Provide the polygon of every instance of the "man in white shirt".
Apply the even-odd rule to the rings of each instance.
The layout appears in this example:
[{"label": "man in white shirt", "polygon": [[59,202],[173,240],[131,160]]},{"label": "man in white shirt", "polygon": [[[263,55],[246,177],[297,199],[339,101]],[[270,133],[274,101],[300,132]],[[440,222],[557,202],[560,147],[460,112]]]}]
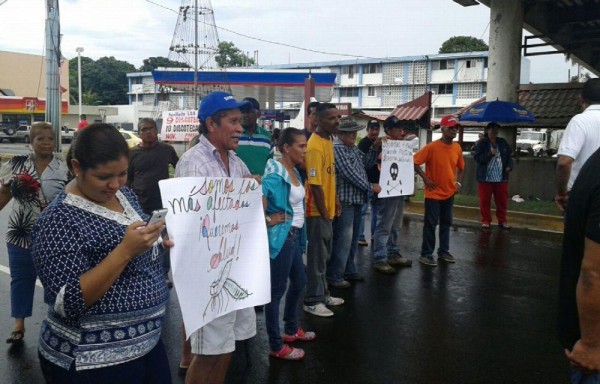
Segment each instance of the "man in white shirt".
[{"label": "man in white shirt", "polygon": [[583,112],[573,117],[566,128],[558,152],[558,159],[556,172],[557,186],[557,194],[555,197],[555,202],[559,209],[564,213],[568,200],[568,193],[571,189],[578,175],[581,168],[592,154],[600,147],[600,78],[589,79],[584,85],[579,98],[582,106]]}]

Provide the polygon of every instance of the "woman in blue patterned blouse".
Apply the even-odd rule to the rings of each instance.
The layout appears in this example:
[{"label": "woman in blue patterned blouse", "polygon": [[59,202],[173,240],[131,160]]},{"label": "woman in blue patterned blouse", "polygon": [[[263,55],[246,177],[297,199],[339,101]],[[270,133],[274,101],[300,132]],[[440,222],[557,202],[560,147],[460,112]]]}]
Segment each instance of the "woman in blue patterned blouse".
[{"label": "woman in blue patterned blouse", "polygon": [[134,195],[125,185],[127,179],[128,151],[127,143],[114,127],[104,124],[92,124],[80,133],[66,160],[75,177],[40,216],[33,230],[32,253],[37,271],[45,290],[48,313],[41,327],[39,346],[39,356],[43,373],[47,383],[171,383],[167,357],[160,338],[162,321],[168,296],[159,258],[158,240],[165,221],[143,227],[147,218]]},{"label": "woman in blue patterned blouse", "polygon": [[9,217],[6,238],[11,276],[11,315],[15,320],[12,332],[6,341],[13,344],[19,344],[23,342],[25,327],[25,318],[32,316],[33,297],[35,289],[36,273],[30,250],[30,236],[32,227],[41,212],[64,187],[67,181],[68,170],[64,161],[52,155],[55,144],[54,135],[51,124],[41,122],[33,124],[30,133],[31,144],[33,152],[28,155],[17,155],[3,165],[0,169],[0,210],[13,198],[12,210]]}]

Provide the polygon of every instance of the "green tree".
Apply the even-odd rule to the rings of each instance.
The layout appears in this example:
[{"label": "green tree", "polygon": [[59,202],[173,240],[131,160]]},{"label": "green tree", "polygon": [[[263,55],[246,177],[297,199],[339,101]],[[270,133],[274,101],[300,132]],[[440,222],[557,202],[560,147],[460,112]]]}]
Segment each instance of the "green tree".
[{"label": "green tree", "polygon": [[[78,61],[77,57],[76,57],[68,61],[69,69],[69,79],[70,99],[72,104],[78,104]],[[94,60],[88,57],[83,56],[81,57],[82,79],[82,94],[86,92],[84,91],[89,88],[90,84],[86,84],[89,79],[87,75],[90,69],[94,64]],[[83,102],[83,95],[82,97],[82,104]]]},{"label": "green tree", "polygon": [[438,53],[453,53],[466,52],[487,51],[489,48],[487,44],[482,40],[474,37],[468,36],[454,36],[445,41],[441,46]]},{"label": "green tree", "polygon": [[143,60],[143,65],[139,69],[139,71],[144,72],[149,72],[154,70],[160,67],[175,68],[189,68],[189,65],[179,62],[168,59],[169,58],[158,56],[160,57],[150,57]]},{"label": "green tree", "polygon": [[[94,104],[99,103],[108,105],[123,104],[128,104],[128,83],[126,74],[130,72],[135,72],[136,68],[131,64],[127,62],[118,60],[113,57],[105,57],[101,58],[96,61],[86,57],[82,57],[82,99],[85,98],[88,104]],[[74,58],[69,61],[71,98],[76,100],[78,99],[77,68],[77,58]]]},{"label": "green tree", "polygon": [[231,42],[224,41],[219,43],[218,50],[219,48],[219,53],[215,56],[215,60],[219,67],[223,68],[228,67],[237,67],[250,66],[256,63],[254,60],[244,53]]}]

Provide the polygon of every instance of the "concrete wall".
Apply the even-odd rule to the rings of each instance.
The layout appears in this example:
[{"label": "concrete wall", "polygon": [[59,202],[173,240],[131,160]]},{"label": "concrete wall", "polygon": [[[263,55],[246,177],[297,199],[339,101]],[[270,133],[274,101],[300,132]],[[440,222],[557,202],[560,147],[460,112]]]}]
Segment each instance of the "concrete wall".
[{"label": "concrete wall", "polygon": [[[514,159],[514,169],[509,178],[509,198],[517,194],[526,199],[530,197],[535,197],[544,200],[549,201],[553,199],[556,192],[555,174],[557,158],[551,158],[518,157]],[[476,164],[473,158],[469,155],[465,155],[465,172],[463,180],[463,193],[471,195],[477,195],[476,168]]]}]

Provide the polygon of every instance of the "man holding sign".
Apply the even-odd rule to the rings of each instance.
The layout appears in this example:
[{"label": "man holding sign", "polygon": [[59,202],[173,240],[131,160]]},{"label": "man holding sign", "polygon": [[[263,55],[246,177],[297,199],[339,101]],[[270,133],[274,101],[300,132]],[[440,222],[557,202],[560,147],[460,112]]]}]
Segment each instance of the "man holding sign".
[{"label": "man holding sign", "polygon": [[[241,108],[247,107],[248,102],[237,102],[230,94],[223,92],[213,92],[202,99],[198,113],[200,124],[200,135],[199,142],[182,156],[176,168],[175,177],[202,176],[242,178],[250,175],[249,169],[235,154],[243,129],[241,125]],[[256,317],[253,307],[230,312],[211,321],[190,335],[191,350],[193,357],[186,378],[186,383],[196,383],[201,382],[217,383],[224,382],[236,341],[250,338],[256,335]]]},{"label": "man holding sign", "polygon": [[[400,172],[401,148],[397,144],[405,138],[408,121],[399,120],[396,116],[389,116],[383,124],[386,135],[383,147],[380,168],[380,176],[379,181],[381,188],[376,200],[376,212],[372,213],[377,215],[376,225],[374,233],[373,260],[373,267],[375,271],[387,274],[394,274],[397,270],[392,266],[403,267],[408,267],[412,266],[412,260],[403,257],[400,253],[400,232],[403,216],[404,195],[412,194],[413,188],[407,189],[403,185],[401,176],[407,172]],[[411,171],[409,179],[414,179]],[[392,156],[394,161],[388,161]]]}]

